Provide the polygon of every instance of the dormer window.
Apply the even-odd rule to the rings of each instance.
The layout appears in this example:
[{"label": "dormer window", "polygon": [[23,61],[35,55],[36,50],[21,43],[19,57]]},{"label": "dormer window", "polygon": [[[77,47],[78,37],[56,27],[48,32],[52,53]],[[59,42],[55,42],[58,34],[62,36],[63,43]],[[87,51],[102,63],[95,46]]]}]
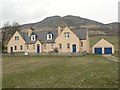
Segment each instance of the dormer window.
[{"label": "dormer window", "polygon": [[52,33],[48,33],[47,36],[47,40],[52,40],[53,36]]},{"label": "dormer window", "polygon": [[36,35],[31,35],[31,41],[36,41]]}]

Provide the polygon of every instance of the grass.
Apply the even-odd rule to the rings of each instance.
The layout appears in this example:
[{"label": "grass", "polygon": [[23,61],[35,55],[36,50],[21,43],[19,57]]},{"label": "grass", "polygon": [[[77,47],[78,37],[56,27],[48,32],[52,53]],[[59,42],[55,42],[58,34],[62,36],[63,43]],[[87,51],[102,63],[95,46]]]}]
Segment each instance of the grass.
[{"label": "grass", "polygon": [[55,57],[45,57],[41,56],[35,57],[3,57],[3,80],[2,85],[3,83],[3,88],[103,88],[107,87],[110,88],[114,88],[118,87],[118,63],[108,60],[101,56],[97,55],[92,55],[88,54],[88,55],[81,57],[59,57],[61,56]]},{"label": "grass", "polygon": [[[61,57],[63,56],[54,57],[50,56],[52,57],[46,56],[48,57],[43,56],[31,57],[3,57],[3,63],[2,61],[3,69],[3,80],[2,82],[3,88],[117,88],[118,86],[118,64],[119,63],[108,60],[103,57],[99,55],[94,55],[88,54],[82,57]],[[90,37],[90,47],[92,47],[98,41],[102,38],[104,38],[114,45],[115,47],[115,52],[114,56],[117,56],[118,58],[118,52],[117,54],[118,48],[118,38],[116,37],[104,36],[96,36],[94,37]]]}]

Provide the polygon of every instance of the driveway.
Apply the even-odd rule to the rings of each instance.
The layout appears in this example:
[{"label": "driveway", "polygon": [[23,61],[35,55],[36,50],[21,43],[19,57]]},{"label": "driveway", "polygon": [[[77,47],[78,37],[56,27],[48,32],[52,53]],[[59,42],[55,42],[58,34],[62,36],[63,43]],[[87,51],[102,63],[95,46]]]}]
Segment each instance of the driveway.
[{"label": "driveway", "polygon": [[116,62],[120,62],[119,58],[111,55],[101,55],[104,57],[108,59]]}]

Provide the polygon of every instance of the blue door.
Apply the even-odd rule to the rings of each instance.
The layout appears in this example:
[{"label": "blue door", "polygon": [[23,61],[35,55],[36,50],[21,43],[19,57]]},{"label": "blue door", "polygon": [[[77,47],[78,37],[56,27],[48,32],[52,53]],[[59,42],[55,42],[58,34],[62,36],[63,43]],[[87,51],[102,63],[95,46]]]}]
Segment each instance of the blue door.
[{"label": "blue door", "polygon": [[112,48],[104,48],[104,54],[112,54]]},{"label": "blue door", "polygon": [[96,54],[102,54],[102,48],[94,48],[95,55]]},{"label": "blue door", "polygon": [[73,52],[76,52],[76,44],[73,44]]},{"label": "blue door", "polygon": [[40,53],[40,45],[38,43],[37,48],[37,53]]}]

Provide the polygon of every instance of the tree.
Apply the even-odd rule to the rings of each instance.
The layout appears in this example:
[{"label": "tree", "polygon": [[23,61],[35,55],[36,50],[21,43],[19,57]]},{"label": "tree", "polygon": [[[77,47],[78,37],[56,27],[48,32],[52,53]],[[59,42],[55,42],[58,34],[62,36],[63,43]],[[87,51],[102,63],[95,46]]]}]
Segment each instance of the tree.
[{"label": "tree", "polygon": [[2,28],[2,52],[5,48],[5,44],[4,46],[5,42],[5,41],[7,37],[7,31],[10,29],[11,25],[10,26],[9,21],[7,21]]},{"label": "tree", "polygon": [[6,48],[7,50],[7,44],[9,40],[15,32],[15,31],[19,31],[20,29],[20,24],[19,26],[18,22],[13,22],[12,26],[11,24],[10,26],[9,21],[7,21],[2,28],[2,50],[3,52]]}]

